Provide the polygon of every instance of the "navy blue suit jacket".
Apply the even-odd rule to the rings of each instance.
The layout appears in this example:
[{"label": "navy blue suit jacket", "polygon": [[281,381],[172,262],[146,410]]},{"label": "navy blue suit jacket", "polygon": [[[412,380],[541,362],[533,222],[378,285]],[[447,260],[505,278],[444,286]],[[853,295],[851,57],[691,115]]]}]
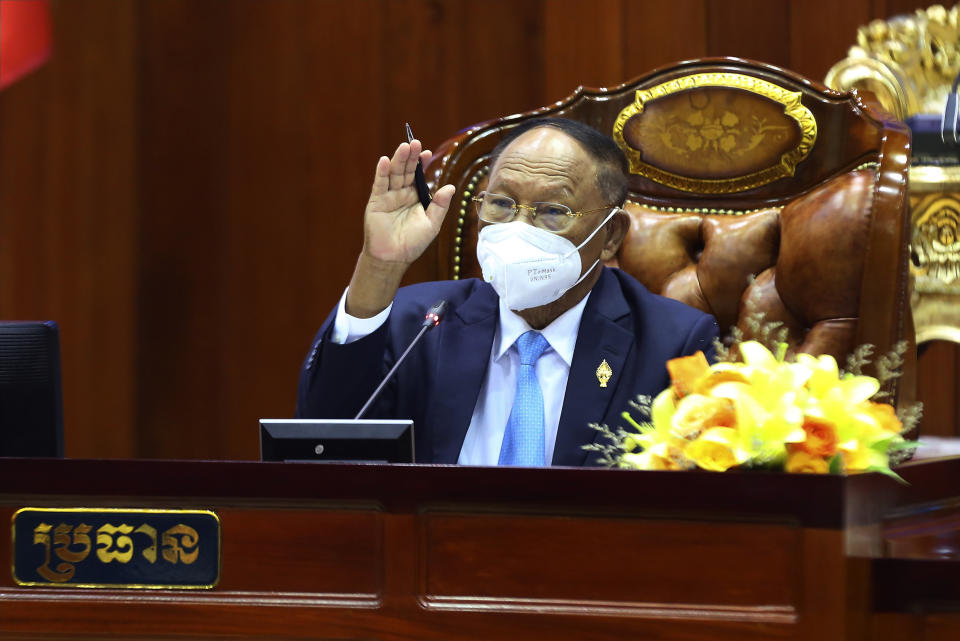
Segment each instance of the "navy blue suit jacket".
[{"label": "navy blue suit jacket", "polygon": [[[317,335],[301,372],[296,416],[303,418],[352,418],[419,330],[426,310],[440,298],[451,304],[443,321],[416,346],[366,417],[414,419],[417,463],[456,463],[475,407],[488,364],[499,314],[497,295],[489,284],[477,279],[416,284],[399,290],[387,322],[378,331],[347,345],[329,342],[336,311],[329,316]],[[586,304],[577,339],[557,433],[553,465],[579,466],[597,463],[581,446],[594,441],[598,433],[587,425],[595,421],[614,427],[625,423],[619,415],[638,394],[654,396],[669,385],[665,361],[701,350],[711,356],[718,329],[713,317],[673,300],[649,293],[640,283],[620,270],[605,267]],[[600,386],[595,370],[605,358],[613,373],[606,388]]]}]

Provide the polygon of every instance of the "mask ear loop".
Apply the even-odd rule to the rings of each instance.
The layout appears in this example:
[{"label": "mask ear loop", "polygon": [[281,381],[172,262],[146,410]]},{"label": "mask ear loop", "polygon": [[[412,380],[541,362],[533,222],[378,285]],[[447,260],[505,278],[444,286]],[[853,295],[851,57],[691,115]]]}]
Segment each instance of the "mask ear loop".
[{"label": "mask ear loop", "polygon": [[[578,246],[571,252],[568,253],[564,258],[571,256],[575,252],[576,252],[592,239],[592,237],[622,208],[618,207],[614,207],[610,213],[598,227]],[[589,275],[599,262],[599,257],[581,276],[578,280],[565,291],[568,291],[579,284]]]},{"label": "mask ear loop", "polygon": [[569,289],[575,287],[581,282],[589,275],[599,262],[599,259],[596,259],[589,269],[584,272],[581,276]]},{"label": "mask ear loop", "polygon": [[[614,207],[604,220],[594,229],[588,237],[572,250],[565,255],[564,258],[565,259],[577,252],[591,240],[605,225],[615,214],[622,209],[619,207]],[[597,260],[594,265],[598,262]]]}]

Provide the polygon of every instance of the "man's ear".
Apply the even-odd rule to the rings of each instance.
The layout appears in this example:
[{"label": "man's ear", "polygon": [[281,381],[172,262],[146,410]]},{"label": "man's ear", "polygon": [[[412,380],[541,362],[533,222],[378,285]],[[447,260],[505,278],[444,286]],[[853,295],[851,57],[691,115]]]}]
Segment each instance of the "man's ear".
[{"label": "man's ear", "polygon": [[618,212],[605,224],[606,241],[601,254],[601,261],[607,261],[614,257],[619,249],[625,237],[630,225],[630,216],[621,207]]}]

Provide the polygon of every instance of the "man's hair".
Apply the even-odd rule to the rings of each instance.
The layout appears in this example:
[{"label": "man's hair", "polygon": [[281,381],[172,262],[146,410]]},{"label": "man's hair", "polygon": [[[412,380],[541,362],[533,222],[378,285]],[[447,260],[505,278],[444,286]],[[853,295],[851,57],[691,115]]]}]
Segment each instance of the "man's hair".
[{"label": "man's hair", "polygon": [[625,202],[628,192],[627,176],[628,166],[627,160],[622,151],[612,139],[589,126],[577,121],[560,118],[542,118],[528,121],[510,130],[494,149],[490,159],[490,167],[494,166],[503,150],[521,135],[536,128],[551,127],[560,130],[578,142],[597,165],[596,181],[601,192],[611,205],[621,205]]}]

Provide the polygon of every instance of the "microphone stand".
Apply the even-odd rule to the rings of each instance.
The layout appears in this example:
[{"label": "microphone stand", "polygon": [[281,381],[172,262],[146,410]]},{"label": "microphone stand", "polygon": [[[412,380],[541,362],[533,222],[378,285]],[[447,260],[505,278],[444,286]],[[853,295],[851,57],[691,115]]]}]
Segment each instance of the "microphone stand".
[{"label": "microphone stand", "polygon": [[354,418],[354,420],[360,419],[367,411],[380,394],[409,353],[427,331],[438,325],[447,306],[447,302],[444,299],[436,303],[430,308],[426,314],[420,330],[386,375],[379,385]]}]

